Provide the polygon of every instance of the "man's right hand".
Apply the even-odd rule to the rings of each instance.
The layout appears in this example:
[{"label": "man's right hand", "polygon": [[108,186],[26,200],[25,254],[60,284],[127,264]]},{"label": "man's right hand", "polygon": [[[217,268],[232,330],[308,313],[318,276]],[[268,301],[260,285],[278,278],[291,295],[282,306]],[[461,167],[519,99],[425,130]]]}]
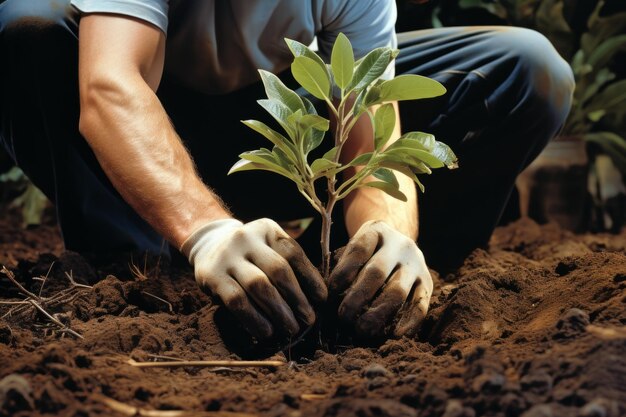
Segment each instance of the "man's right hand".
[{"label": "man's right hand", "polygon": [[319,272],[308,259],[300,246],[274,221],[265,218],[244,224],[234,219],[215,220],[196,231],[183,243],[181,249],[194,267],[196,280],[201,287],[218,296],[226,307],[236,316],[250,333],[260,339],[267,339],[276,334],[297,335],[301,325],[310,326],[315,322],[315,313],[312,306],[324,302],[327,297],[327,288]]}]

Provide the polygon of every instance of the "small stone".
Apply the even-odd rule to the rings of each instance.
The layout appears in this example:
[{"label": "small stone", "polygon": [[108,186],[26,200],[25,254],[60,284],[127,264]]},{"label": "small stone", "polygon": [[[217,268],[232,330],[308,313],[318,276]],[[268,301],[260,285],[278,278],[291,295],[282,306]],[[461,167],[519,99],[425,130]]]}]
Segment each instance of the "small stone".
[{"label": "small stone", "polygon": [[444,413],[441,417],[475,417],[475,412],[472,408],[468,407],[464,407],[461,401],[457,399],[452,399],[447,402],[446,407]]},{"label": "small stone", "polygon": [[390,385],[389,384],[389,379],[383,376],[379,376],[369,380],[367,383],[367,389],[370,391]]},{"label": "small stone", "polygon": [[552,390],[553,384],[553,379],[545,370],[542,370],[525,375],[521,378],[520,383],[521,386],[524,391],[530,391],[535,394],[539,395],[543,395],[547,394]]},{"label": "small stone", "polygon": [[596,398],[586,404],[580,411],[578,415],[580,417],[614,417],[623,416],[624,409],[620,406],[618,402],[613,400],[609,400],[605,398]]},{"label": "small stone", "polygon": [[553,415],[550,405],[546,404],[542,404],[540,405],[536,405],[522,414],[521,417],[552,417]]},{"label": "small stone", "polygon": [[13,332],[11,328],[7,324],[1,323],[0,326],[0,343],[6,344],[10,344],[13,340]]},{"label": "small stone", "polygon": [[475,392],[497,392],[502,388],[506,381],[505,376],[496,372],[485,372],[478,376],[473,382],[472,387]]},{"label": "small stone", "polygon": [[363,369],[362,373],[365,378],[372,379],[378,377],[388,377],[392,375],[390,371],[381,364],[374,363],[369,365]]},{"label": "small stone", "polygon": [[585,331],[585,327],[590,324],[590,319],[588,313],[577,308],[571,308],[563,314],[557,323],[556,328],[559,330],[555,336],[557,338],[565,338],[574,336]]},{"label": "small stone", "polygon": [[580,411],[579,416],[582,417],[606,417],[607,413],[606,409],[603,405],[596,403],[592,402],[585,405]]}]

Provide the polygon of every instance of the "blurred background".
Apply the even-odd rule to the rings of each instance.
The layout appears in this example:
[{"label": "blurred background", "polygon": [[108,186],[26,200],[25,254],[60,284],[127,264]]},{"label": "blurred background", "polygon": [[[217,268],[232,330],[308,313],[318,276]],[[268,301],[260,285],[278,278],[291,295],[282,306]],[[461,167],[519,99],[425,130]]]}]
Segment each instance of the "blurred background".
[{"label": "blurred background", "polygon": [[[504,223],[514,220],[521,215],[530,217],[540,223],[555,222],[572,231],[618,232],[626,223],[626,101],[626,0],[396,0],[398,8],[397,32],[448,26],[486,25],[507,25],[531,28],[544,34],[571,65],[577,83],[572,111],[560,135],[552,141],[540,156],[518,179],[517,190],[503,219]],[[40,191],[34,187],[0,147],[0,207],[19,213],[23,227],[39,224],[46,209],[50,212],[50,204]]]},{"label": "blurred background", "polygon": [[493,25],[519,26],[537,30],[546,36],[572,68],[577,83],[571,113],[559,136],[553,140],[542,154],[520,177],[517,184],[518,193],[514,196],[503,221],[510,221],[521,215],[527,215],[540,223],[555,222],[572,231],[605,231],[618,232],[626,223],[626,90],[626,0],[397,0],[398,12],[397,32],[420,29],[450,26]]}]

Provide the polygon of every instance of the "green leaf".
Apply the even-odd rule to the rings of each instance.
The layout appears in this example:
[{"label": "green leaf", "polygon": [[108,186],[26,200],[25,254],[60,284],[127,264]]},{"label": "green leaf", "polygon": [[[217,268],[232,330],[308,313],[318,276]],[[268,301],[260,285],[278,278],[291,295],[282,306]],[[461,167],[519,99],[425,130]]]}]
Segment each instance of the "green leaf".
[{"label": "green leaf", "polygon": [[294,162],[297,161],[297,151],[292,142],[279,133],[272,129],[268,126],[262,122],[255,120],[246,120],[241,122],[252,129],[261,134],[276,146],[285,152]]},{"label": "green leaf", "polygon": [[329,150],[325,153],[324,152],[323,158],[331,160],[335,160],[337,156],[338,149],[339,147],[337,146],[335,146]]},{"label": "green leaf", "polygon": [[329,121],[326,119],[320,116],[312,114],[305,114],[298,120],[298,126],[301,136],[303,139],[303,148],[305,155],[319,146],[323,140],[325,133],[329,128]]},{"label": "green leaf", "polygon": [[603,117],[606,115],[606,111],[604,109],[600,109],[593,112],[590,112],[587,116],[588,119],[593,122],[597,122]]},{"label": "green leaf", "polygon": [[437,159],[443,162],[445,166],[449,169],[457,169],[459,166],[457,157],[449,146],[442,142],[436,141],[435,146],[432,153]]},{"label": "green leaf", "polygon": [[392,104],[386,104],[378,108],[374,117],[374,133],[375,149],[379,150],[383,148],[390,138],[394,130],[396,121],[396,116],[394,108]]},{"label": "green leaf", "polygon": [[297,82],[305,88],[310,93],[318,99],[329,100],[330,94],[330,80],[327,72],[319,67],[312,59],[305,56],[300,56],[295,58],[295,59],[291,66],[292,73]]},{"label": "green leaf", "polygon": [[376,48],[365,56],[360,62],[356,68],[351,82],[347,89],[351,90],[355,89],[360,90],[366,87],[381,76],[389,65],[393,58],[392,50],[386,46],[381,48]]},{"label": "green leaf", "polygon": [[425,164],[421,161],[407,154],[390,154],[384,153],[378,155],[377,162],[379,166],[388,168],[405,173],[406,175],[411,176],[401,169],[401,167],[406,169],[409,172],[416,174],[431,174],[432,170]]},{"label": "green leaf", "polygon": [[236,172],[240,172],[252,170],[263,170],[273,172],[291,179],[291,175],[282,170],[280,170],[269,164],[265,163],[256,163],[248,160],[240,159],[229,169],[228,175]]},{"label": "green leaf", "polygon": [[334,44],[331,55],[331,66],[334,77],[336,83],[341,89],[345,89],[351,82],[354,70],[354,56],[351,44],[347,37],[342,33],[340,33],[337,38]]},{"label": "green leaf", "polygon": [[340,167],[341,165],[330,160],[325,158],[319,158],[315,160],[311,163],[311,168],[314,177],[317,177],[325,171]]},{"label": "green leaf", "polygon": [[398,155],[403,154],[411,157],[419,161],[423,162],[431,168],[440,168],[444,166],[444,162],[432,154],[426,151],[419,149],[407,147],[395,147],[392,149],[390,148],[384,152],[390,155]]},{"label": "green leaf", "polygon": [[435,140],[433,135],[420,132],[411,132],[404,135],[389,146],[385,153],[399,154],[411,150],[409,155],[423,161],[432,168],[438,168],[444,166],[453,169],[458,167],[458,161],[456,156],[449,146],[444,143]]},{"label": "green leaf", "polygon": [[380,86],[374,85],[368,89],[363,91],[364,96],[362,99],[362,103],[358,103],[366,107],[369,107],[375,104],[382,102],[381,97],[381,90]]},{"label": "green leaf", "polygon": [[12,207],[21,207],[22,219],[22,223],[24,227],[31,225],[36,225],[41,224],[44,212],[48,204],[48,200],[41,190],[39,190],[36,186],[29,182],[28,183],[24,192],[13,200],[10,205]]},{"label": "green leaf", "polygon": [[621,172],[622,176],[626,177],[626,139],[615,133],[606,131],[604,132],[595,132],[584,135],[584,138],[587,142],[596,144],[598,146],[611,158],[617,169]]},{"label": "green leaf", "polygon": [[604,16],[599,16],[605,2],[598,2],[597,7],[589,18],[587,26],[590,30],[583,34],[580,41],[583,50],[590,54],[605,40],[613,36],[623,34],[626,30],[626,13],[622,12]]},{"label": "green leaf", "polygon": [[28,179],[26,177],[26,176],[21,169],[15,166],[14,166],[7,172],[0,175],[0,182],[16,182]]},{"label": "green leaf", "polygon": [[426,192],[425,191],[425,187],[424,186],[418,178],[417,177],[413,179],[417,185],[422,193]]},{"label": "green leaf", "polygon": [[299,126],[301,127],[304,132],[310,129],[316,129],[322,131],[328,131],[329,127],[329,120],[318,115],[314,114],[304,114],[298,121]]},{"label": "green leaf", "polygon": [[[338,149],[337,145],[328,151],[320,158],[315,160],[311,165],[311,169],[313,172],[315,178],[325,171],[332,169],[341,167],[341,164],[335,163],[334,161],[337,155]],[[327,174],[335,174],[331,172]]]},{"label": "green leaf", "polygon": [[265,109],[281,126],[287,133],[292,140],[292,142],[295,142],[295,136],[296,132],[293,125],[290,123],[289,118],[293,113],[284,103],[275,99],[263,99],[257,101],[259,105]]},{"label": "green leaf", "polygon": [[308,114],[318,114],[316,109],[314,105],[312,104],[310,100],[309,100],[305,97],[301,97],[305,107],[305,113]]},{"label": "green leaf", "polygon": [[360,155],[356,157],[350,162],[346,165],[351,166],[356,166],[367,165],[371,159],[373,154],[372,152],[368,152]]},{"label": "green leaf", "polygon": [[595,68],[604,68],[607,64],[616,53],[622,50],[626,49],[626,35],[620,35],[605,40],[594,50],[591,53],[588,60],[588,64]]},{"label": "green leaf", "polygon": [[423,76],[409,74],[407,75],[401,75],[391,80],[385,81],[380,85],[380,95],[379,102],[390,101],[412,100],[436,97],[446,93],[445,87],[437,81]]},{"label": "green leaf", "polygon": [[300,110],[304,111],[305,107],[302,100],[299,95],[285,85],[277,76],[270,72],[262,70],[259,70],[260,75],[265,88],[266,95],[270,99],[276,100],[282,103],[293,112]]},{"label": "green leaf", "polygon": [[375,171],[374,171],[372,175],[377,178],[392,185],[397,188],[400,186],[396,177],[391,170],[390,170],[386,168],[379,168]]},{"label": "green leaf", "polygon": [[228,174],[248,170],[265,170],[279,174],[290,179],[298,184],[302,183],[300,177],[289,170],[289,167],[285,166],[272,152],[266,149],[260,149],[240,154],[240,158],[250,163],[239,161],[231,167]]},{"label": "green leaf", "polygon": [[597,144],[601,146],[608,144],[612,145],[615,149],[619,149],[622,154],[626,157],[626,139],[613,132],[603,131],[601,132],[595,132],[584,135],[584,139],[588,142]]},{"label": "green leaf", "polygon": [[391,145],[390,144],[390,148],[395,147],[409,147],[413,148],[420,149],[430,152],[435,148],[436,142],[435,137],[431,134],[426,133],[422,132],[407,132]]},{"label": "green leaf", "polygon": [[616,74],[612,72],[607,68],[603,68],[597,72],[597,73],[594,81],[585,89],[581,86],[575,90],[576,96],[583,95],[579,100],[583,105],[590,99],[595,96],[600,89],[606,84],[611,81],[615,79]]},{"label": "green leaf", "polygon": [[626,80],[620,80],[609,85],[592,99],[589,105],[586,109],[587,112],[592,112],[598,110],[605,109],[608,114],[614,106],[616,110],[623,106],[626,101]]},{"label": "green leaf", "polygon": [[321,69],[326,72],[327,70],[326,65],[319,55],[318,55],[307,46],[297,41],[286,38],[284,39],[295,58],[301,57],[305,57],[309,58],[315,62],[317,66]]},{"label": "green leaf", "polygon": [[393,186],[393,185],[383,181],[373,181],[362,184],[361,186],[366,186],[379,189],[391,196],[402,201],[406,202],[407,198],[405,194],[401,192],[398,188]]},{"label": "green leaf", "polygon": [[302,178],[302,174],[299,171],[294,160],[293,160],[284,152],[278,147],[274,147],[271,152],[275,160],[280,166],[288,171],[294,175],[293,180],[298,183],[294,178]]}]

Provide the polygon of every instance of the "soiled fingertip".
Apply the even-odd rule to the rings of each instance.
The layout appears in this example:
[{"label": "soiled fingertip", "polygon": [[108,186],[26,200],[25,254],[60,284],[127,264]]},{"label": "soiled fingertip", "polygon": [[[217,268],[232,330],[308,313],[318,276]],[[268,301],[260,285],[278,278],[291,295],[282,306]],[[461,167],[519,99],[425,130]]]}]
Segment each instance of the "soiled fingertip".
[{"label": "soiled fingertip", "polygon": [[281,325],[285,332],[290,335],[295,335],[299,333],[300,327],[296,319],[291,310],[287,310],[287,308],[283,308],[281,312],[280,318],[282,322]]},{"label": "soiled fingertip", "polygon": [[255,337],[260,340],[267,340],[273,338],[274,331],[270,323],[264,322],[260,322],[253,326],[246,326],[246,330]]},{"label": "soiled fingertip", "polygon": [[356,318],[358,312],[356,308],[352,304],[348,303],[344,300],[340,305],[337,311],[338,316],[341,321],[345,323],[349,323],[353,322]]},{"label": "soiled fingertip", "polygon": [[315,323],[316,319],[316,315],[312,308],[308,307],[310,308],[305,308],[300,310],[299,315],[299,321],[304,324],[305,324],[306,328],[311,326]]},{"label": "soiled fingertip", "polygon": [[305,286],[304,290],[306,294],[310,297],[310,299],[314,304],[318,305],[322,304],[326,302],[328,298],[328,289],[326,285],[320,275],[320,279],[313,281],[309,281],[309,284]]},{"label": "soiled fingertip", "polygon": [[355,330],[357,335],[362,338],[376,338],[382,336],[384,333],[384,323],[377,321],[370,321],[366,315],[364,315],[358,319],[356,323]]},{"label": "soiled fingertip", "polygon": [[408,337],[415,337],[418,333],[425,316],[419,308],[414,308],[407,312],[398,322],[394,330],[394,336],[399,337],[405,336]]}]

